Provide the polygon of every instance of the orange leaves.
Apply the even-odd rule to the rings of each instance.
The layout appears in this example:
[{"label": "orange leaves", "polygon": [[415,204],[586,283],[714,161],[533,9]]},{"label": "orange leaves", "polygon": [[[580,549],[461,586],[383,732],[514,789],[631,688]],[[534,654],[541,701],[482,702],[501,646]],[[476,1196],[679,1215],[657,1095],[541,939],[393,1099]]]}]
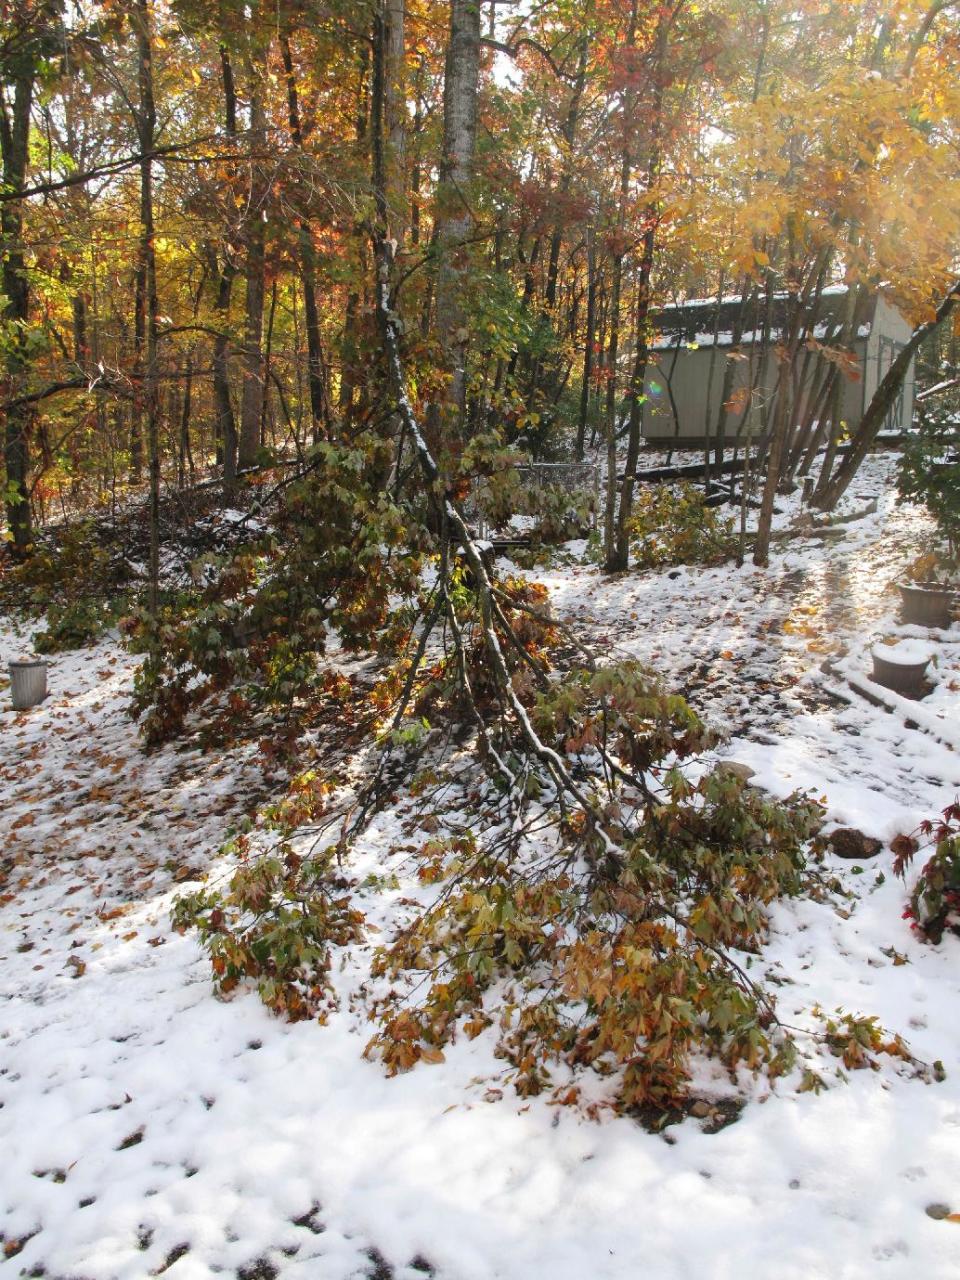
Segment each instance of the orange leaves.
[{"label": "orange leaves", "polygon": [[[372,1038],[364,1050],[364,1057],[379,1056],[390,1076],[409,1069],[421,1060],[437,1063],[443,1061],[443,1053],[439,1050],[421,1043],[422,1027],[416,1016],[409,1011],[404,1011],[386,1023],[382,1033]],[[439,1057],[431,1056],[439,1053]]]},{"label": "orange leaves", "polygon": [[735,390],[724,404],[724,408],[729,412],[733,414],[740,414],[746,409],[750,402],[751,398],[751,391],[749,387],[744,386],[733,389]]},{"label": "orange leaves", "polygon": [[818,341],[811,335],[806,338],[806,346],[808,350],[817,352],[827,361],[836,366],[850,381],[859,381],[862,376],[859,359],[855,352],[849,349],[829,346]]}]

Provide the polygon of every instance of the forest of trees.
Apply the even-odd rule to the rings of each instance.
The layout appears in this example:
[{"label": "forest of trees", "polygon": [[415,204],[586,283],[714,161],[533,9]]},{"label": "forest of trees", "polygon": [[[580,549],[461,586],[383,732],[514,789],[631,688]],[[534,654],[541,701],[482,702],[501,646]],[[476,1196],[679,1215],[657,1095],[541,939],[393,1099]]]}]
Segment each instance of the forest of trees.
[{"label": "forest of trees", "polygon": [[[263,767],[263,789],[223,836],[221,875],[185,869],[202,886],[172,903],[175,927],[198,929],[222,995],[252,983],[276,1013],[324,1022],[335,1003],[331,954],[364,943],[368,889],[395,895],[357,992],[377,1030],[364,1051],[398,1072],[498,1023],[496,1049],[523,1095],[545,1089],[550,1061],[617,1072],[617,1106],[665,1111],[687,1104],[695,1053],[775,1078],[798,1067],[794,1028],[780,1022],[758,965],[775,899],[832,893],[821,790],[761,790],[750,764],[717,760],[723,725],[692,705],[709,681],[737,688],[737,705],[778,697],[849,646],[868,653],[874,615],[853,634],[832,595],[855,594],[837,564],[800,565],[793,578],[743,568],[749,504],[754,566],[769,569],[771,538],[839,533],[810,511],[833,512],[873,446],[916,356],[930,396],[956,392],[960,248],[960,8],[950,0],[279,0],[0,0],[0,186],[5,540],[0,567],[2,598],[47,622],[32,640],[45,654],[75,650],[120,627],[139,752],[179,742],[226,758],[242,744]],[[656,310],[697,298],[733,319],[710,349],[701,492],[641,487],[645,390],[657,358]],[[866,306],[881,296],[906,319],[905,338],[855,423],[841,412]],[[871,1018],[823,1016],[819,1042],[847,1068],[912,1057]],[[543,490],[538,511],[520,481],[521,463],[586,461],[600,488],[589,522]],[[714,607],[700,661],[666,678],[656,630],[701,594]],[[654,542],[663,533],[660,500],[703,554],[662,555],[663,578],[640,579],[640,513]],[[571,570],[557,597],[586,598],[600,583],[618,598],[602,625],[560,605],[529,572],[548,564]],[[740,530],[706,502],[723,463],[741,465]],[[554,538],[499,562],[515,516],[554,525]],[[934,526],[918,513],[915,528],[857,572],[876,580]],[[393,819],[366,876],[351,857],[385,811]],[[953,410],[935,417],[936,466],[955,469]],[[410,857],[416,895],[399,897],[392,856]],[[795,584],[817,570],[822,586],[793,618]],[[937,836],[958,868],[954,805]],[[751,608],[755,627],[743,668],[733,650]],[[901,875],[920,843],[904,833],[893,846]],[[803,636],[804,678],[778,646]],[[923,451],[900,497],[923,496]],[[856,753],[845,736],[830,767],[839,772]],[[643,590],[663,608],[636,623]],[[894,469],[873,466],[889,505]],[[800,1088],[823,1087],[813,1066]]]},{"label": "forest of trees", "polygon": [[[625,483],[610,483],[604,512],[606,566],[625,568],[653,307],[686,297],[740,297],[736,333],[767,331],[773,295],[788,295],[788,321],[767,346],[785,384],[815,348],[826,366],[817,424],[794,422],[788,393],[772,413],[731,392],[737,348],[710,373],[724,389],[719,420],[707,425],[723,448],[752,413],[764,483],[758,562],[764,562],[772,498],[783,475],[813,470],[815,504],[834,505],[867,451],[916,344],[956,301],[960,205],[958,21],[950,0],[782,3],[778,0],[548,0],[540,4],[377,0],[217,0],[16,0],[0,13],[5,509],[9,540],[26,555],[35,523],[149,483],[154,493],[221,474],[228,496],[244,468],[300,460],[319,442],[354,441],[372,434],[401,448],[406,429],[394,412],[401,389],[448,481],[472,441],[554,459],[603,451],[613,477],[625,449]],[[839,402],[859,298],[879,288],[907,315],[917,338],[880,389],[844,458]],[[844,328],[826,347],[813,337],[820,292],[836,281],[850,285]],[[391,375],[386,319],[393,318],[398,381]],[[386,286],[378,321],[378,257]]]}]

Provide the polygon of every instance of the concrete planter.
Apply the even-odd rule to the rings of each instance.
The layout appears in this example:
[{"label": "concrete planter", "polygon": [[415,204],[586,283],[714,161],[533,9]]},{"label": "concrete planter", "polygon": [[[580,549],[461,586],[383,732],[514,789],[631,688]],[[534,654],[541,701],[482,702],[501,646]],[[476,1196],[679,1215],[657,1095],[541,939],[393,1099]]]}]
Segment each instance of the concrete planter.
[{"label": "concrete planter", "polygon": [[47,662],[41,659],[12,660],[8,665],[11,684],[11,694],[12,704],[15,710],[26,710],[40,703],[47,695]]},{"label": "concrete planter", "polygon": [[877,683],[907,698],[915,700],[922,698],[930,691],[925,677],[930,658],[930,651],[917,643],[902,642],[892,646],[878,645],[872,650],[873,668],[872,680]]},{"label": "concrete planter", "polygon": [[946,629],[951,625],[959,594],[955,590],[932,583],[910,583],[899,585],[902,601],[901,615],[903,623]]}]

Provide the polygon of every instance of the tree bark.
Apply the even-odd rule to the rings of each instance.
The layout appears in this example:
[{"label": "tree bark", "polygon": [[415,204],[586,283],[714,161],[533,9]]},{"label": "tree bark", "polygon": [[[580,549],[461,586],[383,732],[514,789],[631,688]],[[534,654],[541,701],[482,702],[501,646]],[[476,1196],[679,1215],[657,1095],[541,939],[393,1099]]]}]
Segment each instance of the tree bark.
[{"label": "tree bark", "polygon": [[[23,223],[22,202],[11,199],[0,208],[0,232],[2,236],[2,283],[5,300],[2,317],[14,329],[7,347],[5,362],[7,377],[14,397],[22,385],[28,365],[25,328],[29,315],[29,290],[22,240]],[[28,483],[31,410],[26,404],[6,411],[4,450],[6,477],[5,513],[14,551],[19,556],[26,554],[31,544],[32,534]],[[35,76],[35,60],[26,53],[18,61],[8,82],[12,88],[12,108],[3,103],[0,118],[4,190],[23,191],[27,163],[31,108]]]},{"label": "tree bark", "polygon": [[236,481],[238,445],[236,423],[231,396],[229,376],[229,338],[228,333],[230,301],[236,266],[227,259],[219,270],[215,307],[217,320],[217,333],[214,340],[212,364],[217,450],[222,463],[224,484],[228,490]]},{"label": "tree bark", "polygon": [[608,552],[608,570],[626,571],[629,561],[629,524],[632,508],[635,474],[640,452],[644,386],[648,361],[647,325],[651,298],[651,281],[657,226],[657,205],[654,193],[662,162],[661,143],[663,120],[663,65],[666,53],[667,17],[663,15],[658,26],[654,59],[651,122],[651,137],[648,149],[646,219],[637,287],[637,300],[635,312],[635,356],[631,378],[627,449],[624,478],[620,493],[614,544]]},{"label": "tree bark", "polygon": [[[142,384],[146,336],[146,277],[142,254],[138,252],[138,261],[134,276],[134,376]],[[142,479],[144,454],[143,441],[142,402],[135,396],[131,405],[129,442],[130,464],[130,483],[139,485]]]},{"label": "tree bark", "polygon": [[450,0],[450,31],[445,59],[444,86],[443,147],[436,198],[435,221],[436,243],[435,316],[442,361],[449,380],[443,405],[434,407],[435,425],[444,433],[461,434],[466,402],[467,333],[464,294],[468,262],[466,244],[473,223],[469,199],[473,174],[477,127],[481,15],[478,0]]},{"label": "tree bark", "polygon": [[587,229],[587,263],[588,281],[585,344],[581,393],[576,446],[578,459],[583,460],[593,363],[596,322],[596,307],[597,279],[595,255],[595,232],[592,226]]},{"label": "tree bark", "polygon": [[[609,377],[606,402],[607,464],[608,469],[604,527],[605,567],[608,572],[616,571],[618,563],[615,543],[616,523],[617,475],[616,442],[617,436],[617,404],[620,307],[625,250],[623,243],[632,166],[631,133],[634,127],[635,90],[628,88],[623,91],[622,110],[623,134],[617,224],[618,242],[613,256],[608,357]],[[632,1],[625,45],[632,48],[635,42],[638,6],[637,0]]]},{"label": "tree bark", "polygon": [[[312,437],[315,444],[326,435],[332,435],[332,418],[329,405],[326,365],[322,345],[316,286],[316,265],[314,248],[308,219],[302,211],[298,218],[298,242],[301,278],[304,296],[304,307],[308,362],[308,383],[312,425]],[[280,39],[283,62],[287,83],[288,121],[291,138],[296,148],[302,152],[303,136],[296,77],[288,34],[284,32]]]},{"label": "tree bark", "polygon": [[154,231],[152,152],[155,143],[156,121],[152,66],[151,18],[149,0],[137,0],[133,17],[137,35],[139,101],[137,115],[137,125],[142,159],[140,163],[140,268],[143,272],[145,295],[145,362],[142,385],[142,398],[146,412],[149,483],[150,538],[148,571],[149,581],[148,603],[151,613],[156,617],[159,601],[159,525],[160,469],[158,373],[157,365],[159,316]]},{"label": "tree bark", "polygon": [[[217,461],[222,464],[225,494],[232,490],[236,480],[238,460],[238,439],[229,378],[229,315],[232,290],[237,268],[231,256],[231,248],[227,235],[223,249],[223,264],[219,265],[215,251],[210,249],[211,273],[216,281],[215,311],[217,332],[214,341],[212,363]],[[231,142],[236,141],[237,127],[235,82],[227,44],[221,43],[219,50],[224,101],[225,131]]]},{"label": "tree bark", "polygon": [[186,360],[178,446],[178,455],[181,486],[185,485],[188,469],[191,481],[195,478],[195,468],[190,433],[193,368],[193,352],[188,352]]},{"label": "tree bark", "polygon": [[611,571],[625,571],[629,566],[629,521],[631,516],[636,467],[639,461],[643,403],[643,391],[648,361],[648,344],[646,329],[650,305],[650,287],[655,239],[655,227],[651,224],[645,232],[639,278],[637,305],[635,315],[635,358],[631,377],[627,448],[624,478],[622,483],[616,523],[615,544],[608,558],[607,568]]},{"label": "tree bark", "polygon": [[850,448],[830,483],[815,501],[816,508],[829,511],[834,508],[856,474],[901,389],[912,360],[922,343],[952,312],[960,302],[960,280],[958,280],[942,300],[933,319],[915,329],[911,337],[899,353],[876,390],[866,411],[857,428]]},{"label": "tree bark", "polygon": [[[265,289],[265,208],[267,195],[259,162],[254,159],[251,163],[247,214],[244,231],[247,252],[246,263],[245,320],[238,465],[240,469],[254,465],[258,454],[265,389],[264,361],[262,348]],[[253,58],[248,56],[247,62],[250,102],[250,147],[256,153],[262,153],[266,139],[266,122],[261,91]]]},{"label": "tree bark", "polygon": [[407,231],[408,213],[405,186],[406,132],[405,79],[405,57],[404,0],[386,0],[384,9],[385,25],[384,74],[384,108],[386,132],[385,177],[389,218],[388,231],[399,247],[403,245]]}]

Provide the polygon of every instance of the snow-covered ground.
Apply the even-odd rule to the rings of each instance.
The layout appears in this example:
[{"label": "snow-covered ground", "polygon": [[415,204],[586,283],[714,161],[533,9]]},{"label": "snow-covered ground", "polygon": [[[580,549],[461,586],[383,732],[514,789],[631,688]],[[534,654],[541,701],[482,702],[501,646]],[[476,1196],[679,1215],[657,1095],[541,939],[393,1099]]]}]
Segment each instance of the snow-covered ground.
[{"label": "snow-covered ground", "polygon": [[[922,945],[901,918],[905,888],[891,876],[889,851],[862,865],[829,859],[852,898],[778,905],[764,962],[786,1020],[809,1025],[813,1005],[875,1015],[923,1060],[944,1062],[946,1081],[928,1084],[891,1065],[838,1082],[831,1058],[820,1064],[830,1088],[818,1095],[759,1080],[738,1121],[712,1135],[693,1116],[658,1136],[606,1112],[603,1120],[500,1090],[490,1036],[455,1043],[442,1063],[390,1079],[361,1053],[371,1031],[351,997],[363,979],[367,949],[345,954],[337,981],[346,998],[327,1026],[280,1023],[247,993],[224,1003],[211,995],[209,965],[193,939],[170,932],[169,904],[187,878],[208,868],[230,825],[256,804],[265,785],[252,745],[206,754],[169,748],[144,757],[125,712],[135,660],[112,641],[52,660],[50,699],[20,717],[0,703],[0,1275],[92,1280],[144,1277],[327,1280],[435,1275],[446,1280],[651,1280],[853,1277],[953,1278],[960,1274],[960,1222],[927,1214],[930,1205],[960,1212],[960,941]],[[922,518],[882,498],[879,513],[853,525],[842,542],[797,541],[775,551],[771,568],[684,570],[609,579],[578,561],[534,574],[549,585],[556,611],[579,622],[605,652],[643,657],[734,735],[724,753],[755,768],[760,783],[779,794],[807,786],[826,798],[830,819],[886,840],[936,814],[960,792],[960,624],[937,638],[936,688],[923,703],[874,707],[855,690],[875,641],[921,636],[897,625],[894,580],[922,534]],[[358,852],[357,878],[374,869],[405,875],[394,813],[378,817]],[[861,489],[875,493],[887,479],[888,463],[877,458],[865,469]],[[27,643],[3,624],[0,658],[15,656]]]}]

